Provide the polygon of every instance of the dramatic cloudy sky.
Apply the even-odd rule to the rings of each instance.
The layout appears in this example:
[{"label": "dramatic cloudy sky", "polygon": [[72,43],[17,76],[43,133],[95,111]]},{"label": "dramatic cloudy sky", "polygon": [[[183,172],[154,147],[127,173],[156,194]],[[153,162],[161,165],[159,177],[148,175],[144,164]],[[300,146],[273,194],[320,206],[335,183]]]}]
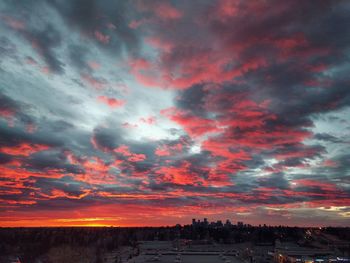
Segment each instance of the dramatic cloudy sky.
[{"label": "dramatic cloudy sky", "polygon": [[350,61],[350,1],[322,1],[158,0],[103,1],[81,0],[15,1],[5,0],[0,2],[0,226],[73,225],[160,225],[190,222],[192,217],[200,218],[241,220],[253,224],[326,225],[350,225]]}]

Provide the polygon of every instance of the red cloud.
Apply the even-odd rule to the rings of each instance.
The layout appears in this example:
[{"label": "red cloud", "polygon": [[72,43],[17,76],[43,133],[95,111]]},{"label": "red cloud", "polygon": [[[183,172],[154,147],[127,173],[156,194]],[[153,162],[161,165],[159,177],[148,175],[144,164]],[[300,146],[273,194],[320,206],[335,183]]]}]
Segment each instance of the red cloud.
[{"label": "red cloud", "polygon": [[196,173],[191,171],[190,169],[191,165],[189,162],[185,161],[180,164],[175,166],[164,166],[157,169],[155,173],[158,175],[157,180],[160,183],[170,183],[182,185],[206,185],[206,181],[202,178]]},{"label": "red cloud", "polygon": [[104,44],[108,44],[110,40],[110,36],[106,35],[105,35],[99,31],[95,31],[94,34],[95,38],[100,42]]},{"label": "red cloud", "polygon": [[142,25],[149,23],[153,20],[149,19],[144,19],[146,18],[138,20],[133,20],[129,23],[129,27],[133,29],[136,29]]},{"label": "red cloud", "polygon": [[180,143],[176,143],[178,144],[171,145],[167,145],[165,144],[157,147],[156,151],[155,149],[155,154],[159,156],[169,156],[169,155],[181,153],[183,149],[183,145]]},{"label": "red cloud", "polygon": [[4,204],[13,205],[25,205],[23,206],[29,205],[33,205],[37,203],[37,201],[27,200],[13,200],[1,199],[0,197],[0,203]]},{"label": "red cloud", "polygon": [[115,184],[116,180],[115,176],[109,172],[112,167],[115,166],[115,163],[107,163],[100,158],[95,156],[87,157],[82,157],[78,158],[73,154],[67,151],[65,154],[70,163],[84,167],[84,172],[78,174],[74,174],[70,175],[74,178],[74,180],[83,182],[94,185],[107,184]]},{"label": "red cloud", "polygon": [[227,0],[220,0],[218,3],[218,5],[216,11],[216,15],[218,19],[224,21],[229,18],[236,15],[240,12],[239,7],[239,3],[235,1]]},{"label": "red cloud", "polygon": [[100,173],[104,173],[108,172],[109,168],[109,166],[105,164],[105,162],[101,159],[97,157],[92,157],[94,158],[89,158],[82,161],[81,163],[88,173],[93,173],[97,172]]},{"label": "red cloud", "polygon": [[166,2],[160,2],[160,3],[156,5],[154,11],[156,14],[158,16],[162,18],[169,19],[178,19],[182,17],[182,12],[177,9]]},{"label": "red cloud", "polygon": [[[265,22],[280,16],[279,12],[273,13],[266,3],[239,3],[234,1],[220,0],[217,4],[210,7],[204,12],[196,12],[192,14],[193,23],[188,23],[188,28],[184,27],[171,33],[169,29],[174,25],[171,20],[167,19],[159,21],[155,18],[146,20],[149,26],[155,33],[146,41],[157,49],[157,58],[150,61],[146,69],[133,67],[131,71],[139,82],[147,86],[156,86],[166,88],[186,89],[196,84],[209,82],[218,84],[235,81],[246,81],[242,78],[251,72],[266,68],[276,62],[283,63],[291,59],[297,59],[303,67],[313,58],[327,56],[333,51],[322,45],[318,46],[309,39],[302,29],[296,30],[277,32],[263,28]],[[143,12],[153,11],[157,17],[170,18],[179,18],[182,14],[165,2],[160,3],[152,7],[144,2],[138,2],[137,8]],[[284,4],[280,3],[274,7],[282,13],[287,12],[288,8],[295,8],[291,3]],[[248,24],[245,19],[252,14],[259,18],[254,24],[251,20]],[[146,21],[142,20],[132,22],[132,27],[137,27]],[[231,27],[235,24],[244,24],[244,27]],[[191,34],[187,32],[202,32],[199,34]],[[183,39],[183,35],[189,36]],[[207,37],[212,38],[209,42]]]},{"label": "red cloud", "polygon": [[139,11],[144,12],[153,12],[158,18],[172,20],[181,18],[183,14],[180,10],[173,6],[172,6],[170,2],[166,1],[149,2],[147,1],[138,1],[136,6]]},{"label": "red cloud", "polygon": [[[232,62],[227,59],[226,55],[222,50],[210,53],[206,50],[193,52],[185,53],[183,57],[176,54],[177,49],[174,48],[173,52],[169,52],[165,49],[160,61],[153,62],[149,61],[147,63],[147,68],[139,64],[131,64],[131,72],[139,82],[146,86],[168,88],[186,89],[195,84],[208,82],[217,83],[223,83],[234,79],[240,77],[248,72],[267,66],[267,62],[265,58],[261,57],[252,58],[228,70],[221,70],[224,68],[229,66]],[[182,49],[182,47],[178,47],[178,49]],[[169,47],[173,45],[168,44]]]},{"label": "red cloud", "polygon": [[129,62],[130,71],[139,82],[146,86],[152,87],[161,85],[162,84],[160,80],[159,80],[157,68],[156,66],[152,64],[152,62],[147,60],[143,58],[139,58],[137,59],[131,59]]},{"label": "red cloud", "polygon": [[338,163],[336,161],[328,159],[328,160],[323,161],[322,165],[328,167],[337,167],[338,165]]},{"label": "red cloud", "polygon": [[1,108],[1,105],[0,108],[0,116],[4,118],[8,119],[12,117],[16,114],[16,111],[14,109],[6,108]]},{"label": "red cloud", "polygon": [[46,178],[61,178],[65,176],[60,170],[54,169],[42,171],[33,171],[27,170],[21,167],[19,167],[23,164],[19,161],[20,162],[11,163],[7,165],[3,165],[1,168],[1,176],[5,178],[8,178],[12,180],[17,180],[29,178],[41,178],[39,177]]},{"label": "red cloud", "polygon": [[76,194],[78,195],[71,194],[59,189],[53,189],[50,194],[39,193],[40,196],[50,199],[64,198],[71,199],[76,199],[78,200],[83,198],[87,196],[91,193],[91,190],[88,189],[84,190],[83,191],[81,194]]},{"label": "red cloud", "polygon": [[296,186],[316,187],[326,192],[337,192],[339,191],[338,187],[334,184],[326,182],[318,181],[310,179],[299,179],[297,180],[293,180],[292,183],[296,184]]},{"label": "red cloud", "polygon": [[0,152],[11,155],[20,156],[26,156],[26,157],[34,153],[41,151],[48,150],[50,147],[46,145],[40,144],[36,144],[26,143],[24,142],[20,144],[15,146],[4,146],[0,147]]},{"label": "red cloud", "polygon": [[114,149],[114,152],[119,153],[125,156],[130,156],[132,155],[130,151],[129,150],[128,146],[124,145],[123,145],[119,146],[120,147]]},{"label": "red cloud", "polygon": [[112,108],[116,108],[121,107],[125,105],[125,101],[124,100],[120,100],[113,98],[112,98],[105,96],[99,96],[97,100],[103,103],[104,103]]},{"label": "red cloud", "polygon": [[165,41],[157,37],[148,37],[150,38],[146,38],[145,42],[149,44],[155,48],[158,49],[168,52],[174,47],[173,43],[169,42],[170,41]]},{"label": "red cloud", "polygon": [[127,159],[131,162],[140,162],[145,160],[146,158],[147,157],[143,154],[133,154]]},{"label": "red cloud", "polygon": [[190,112],[186,112],[182,110],[174,108],[169,108],[161,111],[161,114],[167,117],[178,124],[183,127],[186,132],[192,137],[199,137],[205,134],[212,133],[220,132],[223,130],[217,127],[217,122],[211,119],[203,118],[192,115]]},{"label": "red cloud", "polygon": [[169,156],[171,154],[169,150],[165,148],[160,148],[158,147],[155,152],[156,155],[161,156]]},{"label": "red cloud", "polygon": [[145,160],[146,158],[147,157],[143,154],[138,154],[130,152],[129,147],[125,145],[122,145],[112,151],[116,152],[114,153],[118,153],[126,157],[128,157],[127,160],[129,160],[131,162],[140,162]]}]

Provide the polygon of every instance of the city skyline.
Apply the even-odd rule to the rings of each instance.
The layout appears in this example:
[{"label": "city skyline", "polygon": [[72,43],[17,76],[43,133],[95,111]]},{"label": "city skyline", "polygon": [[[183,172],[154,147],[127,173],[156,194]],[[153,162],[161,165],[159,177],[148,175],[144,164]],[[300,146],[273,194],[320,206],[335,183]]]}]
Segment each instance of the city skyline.
[{"label": "city skyline", "polygon": [[312,1],[166,0],[138,0],[122,1],[64,0],[0,1],[0,227],[61,226],[155,226],[186,224],[194,218],[209,218],[213,221],[227,218],[253,225],[326,226],[350,226],[350,79],[349,75],[350,37],[350,1]]}]

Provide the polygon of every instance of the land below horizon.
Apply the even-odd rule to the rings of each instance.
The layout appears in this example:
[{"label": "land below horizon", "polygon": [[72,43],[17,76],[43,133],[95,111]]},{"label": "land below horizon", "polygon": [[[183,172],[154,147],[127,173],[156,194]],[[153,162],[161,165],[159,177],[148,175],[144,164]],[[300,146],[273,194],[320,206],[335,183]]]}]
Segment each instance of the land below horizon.
[{"label": "land below horizon", "polygon": [[51,263],[72,262],[76,263],[83,262],[100,263],[160,261],[165,262],[172,262],[180,259],[184,262],[195,262],[199,260],[205,262],[228,261],[242,263],[253,259],[260,263],[278,263],[274,255],[279,252],[288,257],[288,248],[301,251],[311,256],[315,254],[322,255],[323,259],[333,259],[340,256],[345,258],[349,257],[350,247],[350,227],[339,228],[335,227],[315,228],[257,226],[246,225],[241,222],[236,225],[228,223],[224,224],[217,222],[195,221],[191,224],[182,226],[178,225],[170,227],[66,227],[14,228],[0,228],[0,262],[11,262],[15,259],[22,263],[34,263],[38,262]]}]

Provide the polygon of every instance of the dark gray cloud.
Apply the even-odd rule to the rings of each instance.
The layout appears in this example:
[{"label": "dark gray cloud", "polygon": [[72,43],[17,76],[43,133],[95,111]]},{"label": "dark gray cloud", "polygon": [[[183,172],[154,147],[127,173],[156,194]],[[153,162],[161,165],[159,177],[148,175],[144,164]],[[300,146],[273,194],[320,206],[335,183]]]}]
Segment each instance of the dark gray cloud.
[{"label": "dark gray cloud", "polygon": [[50,146],[58,146],[62,145],[62,142],[58,141],[58,140],[51,137],[43,137],[39,135],[41,134],[32,134],[27,132],[20,129],[9,128],[5,126],[1,125],[0,126],[0,145],[5,146],[17,146],[21,144],[21,143],[42,144]]},{"label": "dark gray cloud", "polygon": [[109,128],[98,127],[94,129],[93,134],[92,140],[93,144],[95,144],[97,148],[103,151],[111,151],[116,148],[120,145],[122,141],[122,137],[121,136],[118,132],[119,131],[111,128]]},{"label": "dark gray cloud", "polygon": [[35,153],[25,160],[22,165],[28,169],[32,170],[45,171],[49,171],[55,169],[57,169],[64,174],[75,173],[82,173],[85,171],[77,165],[73,165],[68,163],[67,159],[63,152],[51,151],[45,151],[41,152]]},{"label": "dark gray cloud", "polygon": [[0,164],[4,164],[9,163],[12,159],[12,157],[10,155],[2,153],[0,153]]},{"label": "dark gray cloud", "polygon": [[[17,58],[16,53],[17,55],[17,48],[15,44],[10,41],[12,40],[10,40],[4,36],[3,35],[0,39],[0,54],[2,58],[6,57]],[[0,61],[1,63],[1,59]]]},{"label": "dark gray cloud", "polygon": [[326,133],[319,133],[314,135],[314,138],[318,140],[330,142],[335,143],[343,143],[343,140],[340,139],[336,137]]},{"label": "dark gray cloud", "polygon": [[47,24],[45,28],[40,30],[35,30],[24,32],[24,35],[37,51],[44,59],[48,66],[51,71],[55,73],[64,73],[64,64],[59,59],[57,54],[55,54],[54,48],[55,48],[61,45],[62,39],[60,32],[51,24]]},{"label": "dark gray cloud", "polygon": [[19,110],[20,112],[20,107],[18,103],[9,97],[1,93],[0,94],[0,109],[1,115],[6,116],[10,116],[15,115]]},{"label": "dark gray cloud", "polygon": [[69,47],[69,53],[70,59],[72,64],[78,68],[80,70],[90,70],[86,60],[86,56],[88,52],[88,50],[86,47],[82,46],[75,45]]},{"label": "dark gray cloud", "polygon": [[261,178],[260,177],[258,181],[259,183],[262,187],[269,187],[279,189],[289,189],[290,187],[290,183],[283,173],[274,173],[269,176]]},{"label": "dark gray cloud", "polygon": [[[84,1],[85,0],[69,1],[60,1],[50,0],[48,2],[62,17],[69,27],[77,28],[81,33],[90,37],[104,49],[112,51],[114,55],[120,52],[124,49],[136,52],[139,45],[139,38],[134,31],[129,28],[128,16],[132,10],[130,3],[126,1],[122,2],[108,2],[92,0]],[[98,38],[98,33],[107,38],[105,42]]]}]

